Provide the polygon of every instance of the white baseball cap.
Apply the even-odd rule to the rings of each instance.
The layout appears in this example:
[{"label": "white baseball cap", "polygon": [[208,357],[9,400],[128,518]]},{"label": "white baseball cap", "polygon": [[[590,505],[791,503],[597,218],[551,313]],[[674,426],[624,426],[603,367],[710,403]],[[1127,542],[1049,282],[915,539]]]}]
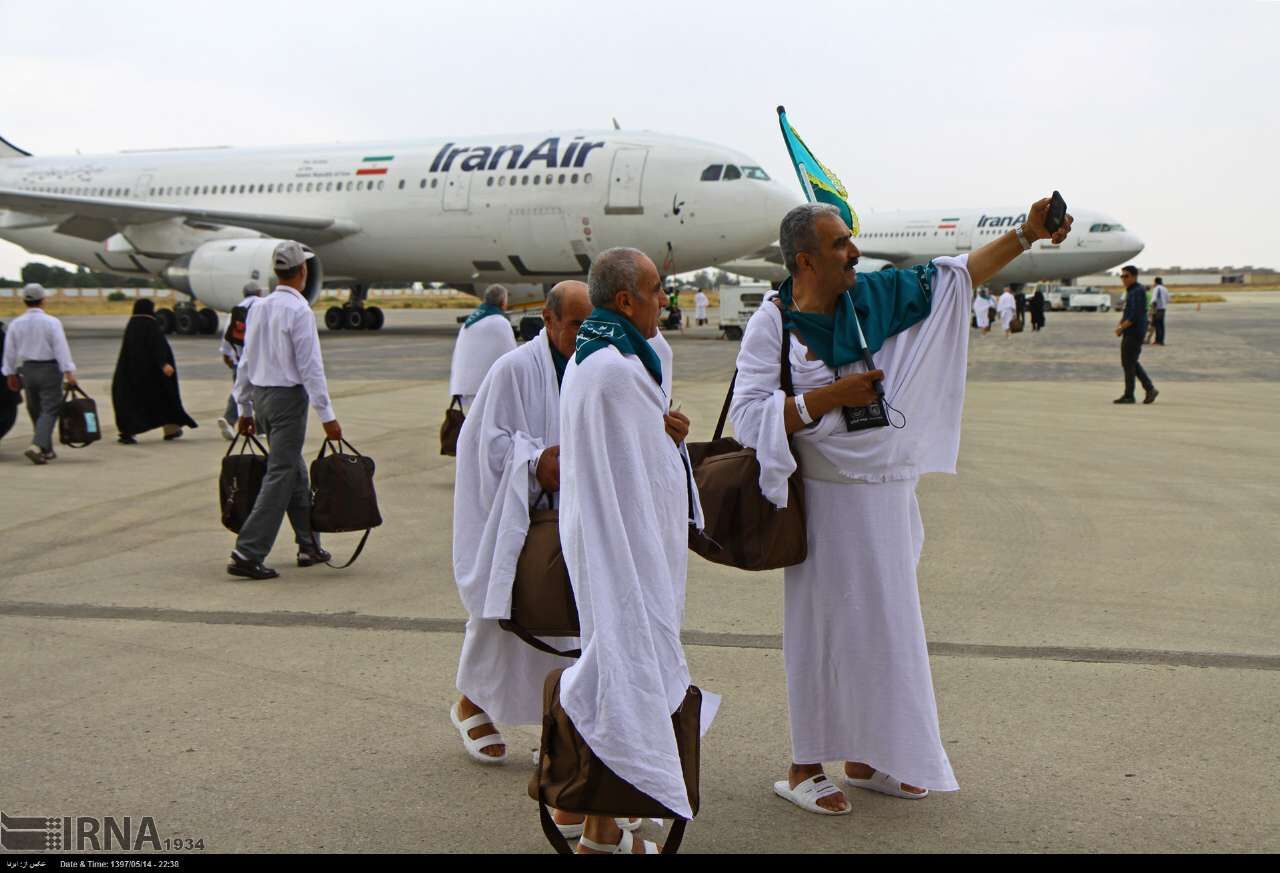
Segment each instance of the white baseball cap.
[{"label": "white baseball cap", "polygon": [[30,283],[23,287],[21,292],[23,300],[27,302],[37,302],[46,298],[47,294],[46,289],[38,283]]},{"label": "white baseball cap", "polygon": [[278,244],[274,251],[273,262],[275,270],[285,270],[294,268],[301,265],[307,260],[315,257],[315,253],[307,247],[295,241],[287,240]]}]

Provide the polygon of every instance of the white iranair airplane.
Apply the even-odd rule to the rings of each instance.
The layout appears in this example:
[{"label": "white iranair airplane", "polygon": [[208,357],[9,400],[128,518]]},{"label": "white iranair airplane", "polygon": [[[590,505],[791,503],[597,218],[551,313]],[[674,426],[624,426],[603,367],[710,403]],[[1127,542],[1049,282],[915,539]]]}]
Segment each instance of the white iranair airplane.
[{"label": "white iranair airplane", "polygon": [[[692,270],[749,254],[776,238],[780,217],[802,198],[770,177],[748,156],[715,144],[647,132],[610,130],[537,133],[385,143],[259,148],[202,148],[37,158],[0,138],[0,236],[27,251],[125,276],[160,277],[189,299],[159,314],[165,326],[181,333],[213,333],[218,314],[238,304],[246,281],[272,282],[271,254],[279,239],[295,239],[315,249],[318,259],[305,293],[314,302],[326,278],[352,282],[351,301],[324,316],[330,329],[381,328],[384,318],[379,308],[364,305],[370,282],[442,281],[473,294],[492,282],[514,285],[513,306],[539,304],[550,282],[585,277],[594,254],[616,245],[634,246],[650,256],[664,275]],[[712,166],[717,168],[714,184],[705,181]],[[732,165],[732,181],[718,170]]]},{"label": "white iranair airplane", "polygon": [[[861,231],[854,241],[861,253],[858,271],[870,271],[890,267],[910,267],[940,256],[957,255],[974,250],[1026,221],[1025,208],[994,208],[982,210],[969,209],[896,211],[860,215]],[[1015,285],[1044,280],[1063,280],[1102,272],[1131,260],[1144,249],[1144,243],[1118,221],[1095,210],[1068,207],[1074,219],[1071,235],[1061,246],[1044,239],[1033,244],[1031,250],[1020,255],[990,281],[990,286]],[[772,282],[781,282],[787,275],[777,242],[744,258],[717,265],[726,271]]]}]

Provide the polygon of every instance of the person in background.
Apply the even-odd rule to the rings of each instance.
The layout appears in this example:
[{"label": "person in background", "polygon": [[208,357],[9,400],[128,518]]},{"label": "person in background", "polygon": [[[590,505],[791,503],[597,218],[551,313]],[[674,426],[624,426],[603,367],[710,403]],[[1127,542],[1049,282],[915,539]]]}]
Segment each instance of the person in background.
[{"label": "person in background", "polygon": [[62,384],[76,385],[75,369],[61,322],[44,312],[43,307],[47,294],[41,284],[29,283],[20,292],[28,311],[10,323],[0,371],[7,380],[10,391],[25,390],[27,408],[34,427],[33,442],[23,454],[35,465],[43,465],[56,458],[52,445],[52,437],[62,399]]},{"label": "person in background", "polygon": [[[256,281],[250,281],[243,287],[243,299],[230,313],[228,326],[219,348],[224,363],[232,370],[233,390],[236,376],[236,370],[243,351],[249,309],[260,300],[263,289]],[[238,419],[238,410],[233,391],[228,398],[225,415],[217,420],[217,424],[224,438],[229,441],[234,440],[236,434],[235,423]]]},{"label": "person in background", "polygon": [[464,410],[470,407],[489,369],[498,358],[517,347],[512,327],[505,314],[509,299],[508,291],[504,286],[494,284],[485,291],[482,304],[467,317],[459,331],[452,357],[450,375],[450,395],[461,399]]},{"label": "person in background", "polygon": [[991,312],[995,305],[985,287],[980,289],[972,304],[975,321],[975,326],[979,329],[981,334],[989,334],[991,327]]},{"label": "person in background", "polygon": [[116,425],[119,432],[118,442],[129,445],[136,444],[136,435],[161,426],[164,431],[164,440],[171,441],[182,436],[182,426],[194,428],[198,426],[182,406],[173,352],[154,315],[155,308],[152,300],[143,298],[135,301],[131,317],[126,328],[112,382],[112,399]]},{"label": "person in background", "polygon": [[698,326],[702,326],[708,323],[708,311],[709,299],[703,289],[699,288],[694,297],[695,307],[695,321]]},{"label": "person in background", "polygon": [[1120,324],[1115,328],[1115,335],[1122,338],[1121,357],[1125,381],[1125,393],[1115,400],[1115,404],[1132,404],[1136,402],[1134,394],[1135,378],[1143,385],[1145,391],[1144,404],[1153,403],[1159,393],[1139,361],[1143,343],[1143,336],[1146,329],[1146,289],[1138,280],[1138,269],[1129,264],[1121,269],[1121,278],[1126,290],[1125,306]]},{"label": "person in background", "polygon": [[1045,305],[1046,301],[1042,290],[1037,286],[1036,290],[1028,302],[1028,306],[1031,317],[1031,327],[1033,332],[1037,332],[1043,328],[1045,324]]},{"label": "person in background", "polygon": [[1156,277],[1154,286],[1152,290],[1150,312],[1152,327],[1154,331],[1154,344],[1161,346],[1165,345],[1164,339],[1165,335],[1165,316],[1170,300],[1169,290],[1164,286],[1162,277]]},{"label": "person in background", "polygon": [[996,310],[1001,322],[1004,334],[1008,338],[1011,334],[1011,325],[1016,313],[1016,303],[1014,297],[1009,288],[1005,287],[996,304]]},{"label": "person in background", "polygon": [[240,415],[237,428],[241,434],[254,434],[258,420],[270,439],[266,473],[252,511],[242,526],[226,570],[230,575],[258,580],[277,578],[279,572],[263,564],[271,550],[286,512],[295,533],[298,566],[306,568],[330,559],[310,525],[311,497],[307,465],[302,453],[306,432],[308,404],[317,411],[327,440],[341,441],[343,433],[330,400],[314,314],[302,293],[308,278],[307,261],[316,255],[296,241],[279,242],[272,256],[278,284],[272,293],[255,306],[253,319],[248,323],[243,354],[238,367],[235,394]]}]

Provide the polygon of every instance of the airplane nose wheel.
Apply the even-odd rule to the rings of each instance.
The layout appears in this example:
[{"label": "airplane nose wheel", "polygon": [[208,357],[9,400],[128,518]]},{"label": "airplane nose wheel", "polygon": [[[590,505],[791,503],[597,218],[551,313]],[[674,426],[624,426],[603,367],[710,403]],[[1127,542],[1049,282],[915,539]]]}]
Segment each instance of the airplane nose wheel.
[{"label": "airplane nose wheel", "polygon": [[339,307],[330,307],[325,314],[324,320],[327,329],[332,330],[341,330],[345,325],[345,313],[343,309]]}]

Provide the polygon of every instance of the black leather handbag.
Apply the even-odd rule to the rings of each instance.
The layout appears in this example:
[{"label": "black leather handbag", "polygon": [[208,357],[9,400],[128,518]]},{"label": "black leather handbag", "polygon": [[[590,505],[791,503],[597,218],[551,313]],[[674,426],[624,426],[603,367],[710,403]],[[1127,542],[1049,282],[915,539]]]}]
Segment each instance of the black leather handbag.
[{"label": "black leather handbag", "polygon": [[[361,454],[343,438],[336,447],[326,438],[317,458],[310,466],[310,483],[312,495],[311,522],[312,530],[317,533],[349,532],[363,530],[363,536],[351,559],[337,569],[348,567],[358,558],[366,543],[371,529],[382,524],[373,482],[375,464],[373,460]],[[350,450],[349,454],[342,451],[343,447]]]},{"label": "black leather handbag", "polygon": [[58,418],[59,439],[62,444],[74,448],[82,448],[101,439],[102,435],[95,401],[77,385],[67,385]]},{"label": "black leather handbag", "polygon": [[[231,531],[238,534],[253,509],[267,469],[267,450],[252,434],[235,437],[223,457],[219,482],[219,500],[222,525]],[[233,450],[242,438],[239,454],[233,454]]]}]

